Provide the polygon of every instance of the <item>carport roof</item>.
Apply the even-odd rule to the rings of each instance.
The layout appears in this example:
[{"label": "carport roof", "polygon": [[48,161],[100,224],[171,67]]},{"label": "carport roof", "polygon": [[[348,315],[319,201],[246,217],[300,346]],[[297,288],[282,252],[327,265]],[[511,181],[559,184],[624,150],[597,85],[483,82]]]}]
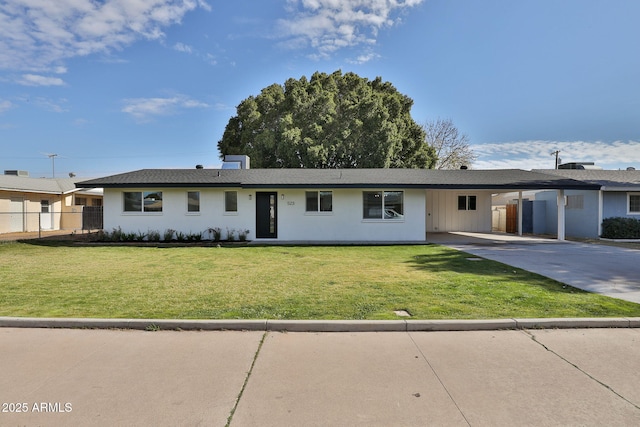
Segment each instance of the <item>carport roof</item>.
[{"label": "carport roof", "polygon": [[596,170],[560,169],[558,170],[533,170],[536,172],[550,174],[570,179],[579,180],[588,183],[598,185],[604,191],[640,191],[640,170]]},{"label": "carport roof", "polygon": [[414,169],[250,169],[240,170],[218,169],[144,169],[140,170],[76,183],[80,187],[126,188],[153,187],[178,188],[220,187],[257,188],[415,188],[448,189],[483,189],[508,191],[514,190],[563,189],[600,189],[598,185],[554,175],[516,169],[502,170],[436,170]]}]

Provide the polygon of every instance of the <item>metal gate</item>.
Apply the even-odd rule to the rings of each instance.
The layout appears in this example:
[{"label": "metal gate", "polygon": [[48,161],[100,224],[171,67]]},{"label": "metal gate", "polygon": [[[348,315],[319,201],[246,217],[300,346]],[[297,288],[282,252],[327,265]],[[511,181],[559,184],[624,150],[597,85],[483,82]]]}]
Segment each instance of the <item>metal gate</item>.
[{"label": "metal gate", "polygon": [[90,230],[103,229],[103,206],[84,206],[82,214],[82,230]]}]

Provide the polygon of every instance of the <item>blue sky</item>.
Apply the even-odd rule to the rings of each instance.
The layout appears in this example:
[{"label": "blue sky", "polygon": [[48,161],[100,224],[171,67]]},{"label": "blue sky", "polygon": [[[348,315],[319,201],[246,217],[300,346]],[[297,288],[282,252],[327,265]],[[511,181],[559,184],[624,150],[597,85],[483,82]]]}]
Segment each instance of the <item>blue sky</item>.
[{"label": "blue sky", "polygon": [[640,167],[640,58],[638,54],[640,3],[634,0],[234,0],[2,0],[0,10],[0,169],[28,170],[32,176],[51,176],[53,153],[57,178],[72,172],[81,177],[95,177],[144,168],[190,168],[198,164],[216,168],[220,163],[217,143],[237,104],[267,86],[320,71],[330,73],[339,69],[372,79],[379,76],[415,101],[411,114],[417,122],[449,117],[465,135],[478,155],[474,168],[552,168],[555,159],[550,153],[559,149],[562,161],[592,161],[607,169]]}]

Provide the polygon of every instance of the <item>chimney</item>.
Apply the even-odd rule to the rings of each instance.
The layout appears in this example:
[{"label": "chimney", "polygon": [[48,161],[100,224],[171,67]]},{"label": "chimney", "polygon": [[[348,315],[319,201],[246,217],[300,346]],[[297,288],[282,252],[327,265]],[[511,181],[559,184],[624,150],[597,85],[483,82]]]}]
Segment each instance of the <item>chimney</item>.
[{"label": "chimney", "polygon": [[225,155],[222,167],[222,169],[250,169],[250,158],[245,155]]}]

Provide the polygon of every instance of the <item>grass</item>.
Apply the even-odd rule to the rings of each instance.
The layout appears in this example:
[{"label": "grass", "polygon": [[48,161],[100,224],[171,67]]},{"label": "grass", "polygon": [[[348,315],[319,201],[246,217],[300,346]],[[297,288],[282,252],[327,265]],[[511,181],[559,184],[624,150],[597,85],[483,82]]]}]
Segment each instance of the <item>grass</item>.
[{"label": "grass", "polygon": [[469,254],[434,245],[415,246],[331,247],[156,247],[44,245],[21,243],[0,243],[0,316],[124,318],[235,319],[398,319],[393,310],[407,310],[414,319],[477,319],[523,317],[585,317],[640,316],[640,305],[581,291],[546,278],[488,260],[472,261]]}]

